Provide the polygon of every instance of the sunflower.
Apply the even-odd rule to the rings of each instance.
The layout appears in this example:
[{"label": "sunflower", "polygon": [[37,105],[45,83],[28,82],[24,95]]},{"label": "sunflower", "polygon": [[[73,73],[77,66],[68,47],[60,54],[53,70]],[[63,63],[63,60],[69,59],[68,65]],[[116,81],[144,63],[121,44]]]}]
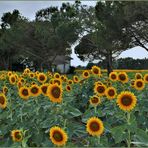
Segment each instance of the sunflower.
[{"label": "sunflower", "polygon": [[133,78],[130,82],[130,86],[133,87],[134,87],[135,80]]},{"label": "sunflower", "polygon": [[73,84],[73,80],[68,80],[68,84],[70,85]]},{"label": "sunflower", "polygon": [[100,81],[96,81],[98,82],[95,82],[95,86],[98,85],[102,85],[104,84]]},{"label": "sunflower", "polygon": [[0,108],[5,109],[7,105],[7,101],[6,96],[2,93],[0,93]]},{"label": "sunflower", "polygon": [[84,77],[85,79],[90,77],[90,74],[88,70],[84,70],[86,71],[83,71],[82,75],[83,79]]},{"label": "sunflower", "polygon": [[104,131],[104,127],[103,123],[99,118],[95,117],[90,117],[92,118],[88,119],[86,127],[86,130],[90,135],[95,136],[100,136]]},{"label": "sunflower", "polygon": [[120,72],[118,75],[118,80],[122,82],[123,83],[127,83],[128,81],[128,74],[127,76],[126,72]]},{"label": "sunflower", "polygon": [[27,100],[29,99],[30,95],[29,88],[27,87],[20,87],[19,90],[19,95],[22,99]]},{"label": "sunflower", "polygon": [[29,74],[30,73],[30,69],[28,68],[27,67],[24,71],[24,73]]},{"label": "sunflower", "polygon": [[57,83],[58,85],[62,85],[62,79],[60,78],[55,78],[52,80],[54,85],[55,84]]},{"label": "sunflower", "polygon": [[8,78],[9,77],[13,74],[12,73],[10,70],[7,74]]},{"label": "sunflower", "polygon": [[32,72],[30,72],[29,75],[30,78],[34,78],[35,76],[36,75]]},{"label": "sunflower", "polygon": [[101,102],[100,97],[99,97],[95,95],[96,96],[92,96],[89,101],[92,106],[96,106],[100,104]]},{"label": "sunflower", "polygon": [[60,78],[60,74],[59,73],[55,73],[54,76],[54,78]]},{"label": "sunflower", "polygon": [[94,90],[94,92],[98,94],[100,96],[106,95],[105,94],[106,87],[103,83],[102,85],[95,85]]},{"label": "sunflower", "polygon": [[41,83],[45,83],[47,80],[47,76],[43,73],[39,73],[37,77],[37,80]]},{"label": "sunflower", "polygon": [[11,136],[13,141],[16,142],[21,142],[23,138],[23,134],[22,134],[21,130],[15,130],[11,131]]},{"label": "sunflower", "polygon": [[9,78],[9,80],[10,84],[15,85],[16,81],[16,79],[15,75],[11,75]]},{"label": "sunflower", "polygon": [[148,83],[148,74],[145,74],[144,77],[144,82],[147,83]]},{"label": "sunflower", "polygon": [[17,82],[17,86],[18,88],[22,87],[22,82],[20,81]]},{"label": "sunflower", "polygon": [[135,75],[135,79],[142,79],[142,74],[140,73],[136,73]]},{"label": "sunflower", "polygon": [[91,69],[92,74],[96,75],[100,75],[101,73],[101,69],[99,67],[95,66],[94,65]]},{"label": "sunflower", "polygon": [[35,84],[31,86],[30,89],[30,95],[33,96],[39,96],[41,93],[41,91],[40,87],[36,84]]},{"label": "sunflower", "polygon": [[132,92],[126,91],[124,91],[120,93],[117,97],[117,103],[120,109],[124,110],[125,111],[129,111],[133,109],[136,105],[137,101],[136,97]]},{"label": "sunflower", "polygon": [[79,80],[78,76],[73,76],[73,81],[74,83],[78,83],[79,81]]},{"label": "sunflower", "polygon": [[111,72],[109,75],[109,79],[112,81],[117,81],[118,80],[118,76],[117,72]]},{"label": "sunflower", "polygon": [[143,80],[142,79],[139,79],[135,80],[134,84],[134,88],[137,90],[143,90],[145,86],[145,84]]},{"label": "sunflower", "polygon": [[67,133],[62,129],[60,127],[56,126],[55,126],[51,128],[50,131],[49,135],[52,142],[54,144],[58,146],[64,146],[66,143],[68,139]]},{"label": "sunflower", "polygon": [[7,94],[8,90],[8,87],[4,86],[2,92],[5,94]]},{"label": "sunflower", "polygon": [[44,84],[43,84],[40,86],[42,94],[46,96],[47,96],[47,89],[49,85],[50,84],[46,83]]},{"label": "sunflower", "polygon": [[113,87],[108,87],[105,92],[107,98],[110,100],[115,98],[117,93],[116,94],[116,89]]},{"label": "sunflower", "polygon": [[72,90],[71,86],[70,85],[66,85],[66,91],[69,92]]},{"label": "sunflower", "polygon": [[47,95],[51,101],[57,103],[55,102],[60,103],[62,102],[62,95],[63,89],[62,91],[62,86],[60,86],[57,84],[50,84],[48,87],[47,91]]}]

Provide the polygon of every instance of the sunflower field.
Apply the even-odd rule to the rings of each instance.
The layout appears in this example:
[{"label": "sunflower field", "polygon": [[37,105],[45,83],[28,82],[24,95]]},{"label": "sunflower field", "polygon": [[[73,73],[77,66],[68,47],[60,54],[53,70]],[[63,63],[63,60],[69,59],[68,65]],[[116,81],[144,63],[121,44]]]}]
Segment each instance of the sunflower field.
[{"label": "sunflower field", "polygon": [[114,71],[110,73],[109,78],[98,66],[93,66],[91,70],[85,70],[78,74],[71,76],[48,72],[44,73],[39,71],[33,72],[26,68],[23,73],[21,73],[10,71],[1,71],[0,74],[0,147],[6,147],[10,146],[15,147],[53,147],[57,146],[74,147],[139,147],[143,146],[148,147],[148,73],[144,71],[140,73],[121,71]]}]

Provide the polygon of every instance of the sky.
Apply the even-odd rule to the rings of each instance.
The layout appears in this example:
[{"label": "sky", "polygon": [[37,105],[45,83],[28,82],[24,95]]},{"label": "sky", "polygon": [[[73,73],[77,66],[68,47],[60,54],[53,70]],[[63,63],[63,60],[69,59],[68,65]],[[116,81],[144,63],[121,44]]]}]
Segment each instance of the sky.
[{"label": "sky", "polygon": [[[0,1],[0,19],[3,14],[4,13],[10,11],[12,12],[14,9],[18,9],[22,15],[26,17],[30,20],[34,20],[35,18],[35,14],[38,10],[52,6],[62,6],[60,5],[64,2],[69,2],[67,1],[61,1],[55,0],[53,1]],[[136,59],[138,58],[142,59],[143,58],[148,58],[148,52],[144,49],[140,47],[137,47],[130,49],[123,52],[121,54],[119,57],[125,58],[126,57],[132,57]],[[75,54],[73,49],[72,51],[72,55],[70,56],[74,59],[72,60],[71,61],[71,65],[74,66],[83,65],[81,66],[86,66],[88,62],[84,62],[80,61],[78,57]],[[94,6],[96,6],[95,5],[97,1],[85,1],[83,0],[82,3],[83,4]],[[70,3],[74,3],[75,2],[71,0]],[[74,48],[73,46],[72,49]]]}]

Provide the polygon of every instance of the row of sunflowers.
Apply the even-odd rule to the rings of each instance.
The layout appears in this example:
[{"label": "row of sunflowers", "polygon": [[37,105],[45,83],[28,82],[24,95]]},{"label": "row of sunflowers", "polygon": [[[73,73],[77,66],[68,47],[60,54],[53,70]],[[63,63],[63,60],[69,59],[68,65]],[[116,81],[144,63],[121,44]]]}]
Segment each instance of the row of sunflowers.
[{"label": "row of sunflowers", "polygon": [[130,75],[125,72],[118,72],[114,71],[110,73],[109,77],[103,74],[100,68],[94,65],[91,70],[86,70],[82,71],[82,74],[71,76],[48,72],[44,73],[39,71],[33,72],[26,68],[23,73],[19,73],[10,71],[2,71],[0,74],[0,85],[1,89],[0,96],[0,146],[21,146],[26,147],[67,146],[75,147],[88,146],[94,147],[103,146],[101,147],[111,146],[115,147],[120,146],[148,146],[147,139],[148,141],[148,132],[147,128],[148,122],[148,111],[147,107],[148,87],[148,73],[134,73]]}]

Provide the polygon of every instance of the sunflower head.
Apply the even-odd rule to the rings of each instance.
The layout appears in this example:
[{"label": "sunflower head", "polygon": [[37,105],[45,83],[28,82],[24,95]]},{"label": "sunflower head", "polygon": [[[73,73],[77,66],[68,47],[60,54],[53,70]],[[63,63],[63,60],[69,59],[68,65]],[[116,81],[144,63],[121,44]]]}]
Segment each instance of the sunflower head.
[{"label": "sunflower head", "polygon": [[127,76],[126,72],[120,72],[118,75],[118,80],[122,82],[123,83],[127,83],[128,81],[128,74]]},{"label": "sunflower head", "polygon": [[36,75],[32,72],[30,72],[29,75],[30,78],[34,78],[35,76]]},{"label": "sunflower head", "polygon": [[43,84],[40,86],[42,94],[46,96],[47,96],[47,89],[49,85],[50,84],[46,83],[44,84]]},{"label": "sunflower head", "polygon": [[41,90],[39,86],[36,84],[35,84],[31,86],[30,89],[30,95],[33,96],[37,97],[38,96],[41,94]]},{"label": "sunflower head", "polygon": [[144,82],[147,83],[148,83],[148,74],[145,74],[144,77]]},{"label": "sunflower head", "polygon": [[73,76],[73,81],[74,83],[78,83],[79,81],[79,80],[78,76]]},{"label": "sunflower head", "polygon": [[135,80],[134,84],[134,88],[137,90],[143,90],[145,86],[145,84],[143,80],[142,79],[139,79]]},{"label": "sunflower head", "polygon": [[57,84],[50,84],[48,87],[47,91],[47,95],[51,101],[57,103],[61,103],[62,101],[62,92],[63,94],[62,86],[60,86]]},{"label": "sunflower head", "polygon": [[68,80],[68,84],[70,85],[73,84],[73,80]]},{"label": "sunflower head", "polygon": [[60,74],[59,73],[55,73],[54,75],[54,79],[55,78],[59,79],[60,78]]},{"label": "sunflower head", "polygon": [[5,109],[7,105],[7,102],[5,94],[1,93],[0,94],[0,108]]},{"label": "sunflower head", "polygon": [[94,92],[96,93],[100,96],[106,95],[105,94],[106,87],[103,83],[102,85],[96,85],[94,88]]},{"label": "sunflower head", "polygon": [[84,77],[85,79],[90,77],[90,74],[88,70],[84,70],[86,71],[83,71],[82,75],[83,79]]},{"label": "sunflower head", "polygon": [[9,80],[10,84],[15,85],[17,80],[15,76],[15,75],[12,74],[9,78]]},{"label": "sunflower head", "polygon": [[60,78],[54,78],[53,80],[53,84],[63,85],[62,84],[62,79]]},{"label": "sunflower head", "polygon": [[133,87],[134,87],[135,81],[133,78],[130,82],[130,86]]},{"label": "sunflower head", "polygon": [[23,134],[22,134],[21,130],[15,130],[11,131],[11,136],[13,141],[16,142],[21,142],[23,138]]},{"label": "sunflower head", "polygon": [[140,73],[136,73],[135,75],[135,79],[142,79],[142,74]]},{"label": "sunflower head", "polygon": [[120,109],[124,110],[125,111],[129,111],[133,109],[136,105],[137,100],[135,95],[131,92],[127,91],[124,91],[120,93],[117,97],[117,103]]},{"label": "sunflower head", "polygon": [[116,94],[116,89],[113,87],[108,87],[105,92],[107,98],[110,100],[115,98],[117,93]]},{"label": "sunflower head", "polygon": [[19,95],[22,99],[27,100],[29,99],[30,95],[29,88],[27,87],[20,87],[19,90]]},{"label": "sunflower head", "polygon": [[109,75],[109,79],[112,81],[117,81],[118,80],[118,76],[117,72],[111,72]]},{"label": "sunflower head", "polygon": [[99,97],[95,95],[96,96],[92,96],[89,101],[92,106],[96,106],[100,104],[101,102],[101,101],[100,97]]},{"label": "sunflower head", "polygon": [[90,117],[92,118],[88,119],[86,127],[86,130],[90,135],[95,136],[100,136],[104,131],[104,127],[103,123],[99,118],[95,117]]},{"label": "sunflower head", "polygon": [[49,135],[52,142],[54,144],[58,146],[64,146],[66,143],[68,139],[67,133],[62,129],[60,127],[56,126],[55,126],[51,128],[50,131]]},{"label": "sunflower head", "polygon": [[2,92],[5,94],[7,94],[8,90],[8,87],[4,86]]},{"label": "sunflower head", "polygon": [[37,77],[38,81],[41,83],[45,83],[47,80],[47,76],[43,73],[39,73]]},{"label": "sunflower head", "polygon": [[93,66],[91,70],[92,74],[96,75],[100,75],[101,73],[101,69],[99,67],[95,66]]},{"label": "sunflower head", "polygon": [[71,86],[70,85],[66,85],[66,91],[69,92],[72,90]]}]

